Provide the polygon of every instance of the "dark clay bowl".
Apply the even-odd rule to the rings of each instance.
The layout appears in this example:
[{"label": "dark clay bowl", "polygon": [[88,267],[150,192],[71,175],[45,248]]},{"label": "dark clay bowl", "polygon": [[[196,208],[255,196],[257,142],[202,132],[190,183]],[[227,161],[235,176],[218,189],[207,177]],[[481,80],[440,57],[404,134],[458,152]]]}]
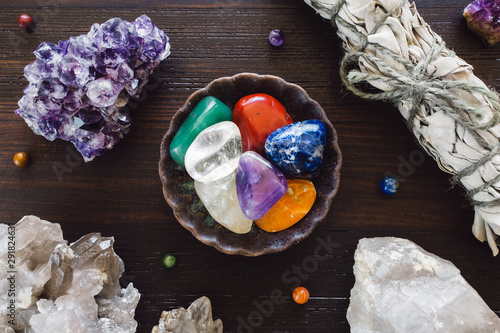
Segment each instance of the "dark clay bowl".
[{"label": "dark clay bowl", "polygon": [[[161,157],[159,163],[159,172],[163,187],[164,198],[172,208],[176,219],[200,241],[217,249],[224,253],[254,256],[281,251],[309,236],[314,229],[326,216],[339,185],[339,172],[341,165],[341,154],[337,141],[337,134],[320,105],[310,97],[301,87],[287,82],[276,76],[243,73],[230,77],[225,77],[214,80],[204,88],[193,93],[176,113],[172,119],[168,130],[161,143]],[[193,179],[173,161],[169,153],[170,143],[181,125],[199,101],[206,96],[215,96],[232,109],[240,98],[255,93],[266,93],[280,101],[295,122],[311,119],[319,119],[325,124],[327,135],[323,161],[319,173],[312,178],[317,192],[317,198],[310,212],[301,220],[286,230],[270,233],[261,229],[254,224],[250,232],[246,234],[236,234],[217,223],[208,213],[195,191]]]}]

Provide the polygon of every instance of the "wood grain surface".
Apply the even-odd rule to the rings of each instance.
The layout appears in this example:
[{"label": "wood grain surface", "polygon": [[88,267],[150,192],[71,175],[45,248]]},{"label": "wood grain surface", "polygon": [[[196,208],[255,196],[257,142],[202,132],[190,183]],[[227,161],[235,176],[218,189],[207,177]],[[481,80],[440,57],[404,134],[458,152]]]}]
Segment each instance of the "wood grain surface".
[{"label": "wood grain surface", "polygon": [[[84,234],[96,231],[115,238],[115,250],[125,263],[125,277],[143,294],[136,312],[139,333],[150,332],[164,310],[187,306],[201,295],[211,298],[214,318],[222,318],[225,332],[349,332],[349,326],[345,316],[354,279],[352,271],[353,256],[358,240],[364,237],[393,236],[410,239],[427,250],[453,262],[493,310],[500,315],[500,258],[494,258],[487,244],[479,243],[472,234],[473,210],[460,187],[451,188],[448,175],[440,171],[432,158],[423,154],[396,108],[388,104],[367,102],[352,95],[341,84],[338,72],[343,53],[334,28],[300,0],[211,1],[207,0],[96,1],[50,0],[0,0],[0,211],[0,222],[11,224],[30,214],[61,224],[66,239],[74,241]],[[326,111],[338,134],[343,157],[339,191],[327,217],[309,238],[281,253],[254,258],[226,255],[201,243],[179,224],[163,197],[158,168],[160,142],[173,115],[190,94],[219,77],[233,75],[240,72],[277,75],[304,88]],[[51,142],[34,134],[14,111],[27,83],[23,76],[23,67],[35,59],[32,52],[42,42],[55,42],[88,32],[91,25],[115,17],[131,20],[145,13],[171,38],[172,54],[160,67],[160,82],[131,113],[134,123],[129,134],[111,151],[89,163],[84,163],[69,143],[58,140]],[[467,27],[461,13],[470,0],[419,0],[415,2],[421,15],[458,55],[474,66],[476,75],[493,88],[500,89],[500,48],[487,48]],[[397,194],[392,197],[383,196],[377,185],[388,171],[404,179]],[[310,259],[317,247],[328,240],[336,246],[327,259],[312,265]],[[309,289],[311,297],[305,305],[294,304],[291,291],[297,282]],[[37,24],[36,30],[30,34],[17,28],[16,19],[21,12],[31,15]],[[286,33],[285,45],[276,49],[268,43],[268,32],[277,27]],[[28,151],[32,161],[27,168],[16,168],[11,159],[19,151]],[[161,262],[166,253],[176,254],[179,264],[173,269],[163,269]],[[273,292],[283,292],[283,302],[269,306]]]}]

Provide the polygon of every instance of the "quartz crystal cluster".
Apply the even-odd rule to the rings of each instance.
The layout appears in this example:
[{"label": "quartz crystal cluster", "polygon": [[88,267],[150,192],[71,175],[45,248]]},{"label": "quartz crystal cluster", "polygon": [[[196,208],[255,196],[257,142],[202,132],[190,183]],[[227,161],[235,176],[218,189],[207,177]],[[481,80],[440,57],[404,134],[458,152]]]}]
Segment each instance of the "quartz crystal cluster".
[{"label": "quartz crystal cluster", "polygon": [[468,27],[478,35],[487,45],[492,46],[500,41],[500,2],[497,0],[475,0],[466,7],[463,14],[467,21]]},{"label": "quartz crystal cluster", "polygon": [[[11,267],[0,271],[0,289],[2,296],[0,312],[0,332],[11,333],[17,332],[32,333],[134,333],[138,323],[134,320],[135,310],[140,298],[138,290],[131,283],[124,289],[120,288],[119,279],[124,270],[124,263],[113,251],[113,237],[103,237],[98,233],[87,234],[69,246],[64,239],[59,224],[51,223],[34,216],[26,216],[14,225],[0,224],[0,267]],[[8,250],[9,235],[13,235],[15,229],[15,251]],[[15,261],[8,253],[15,253]]]},{"label": "quartz crystal cluster", "polygon": [[350,303],[347,313],[347,318],[353,333],[365,333],[380,332],[389,333],[404,332],[408,333],[425,332],[486,332],[491,333],[500,332],[500,319],[486,304],[479,295],[460,274],[460,272],[452,263],[426,251],[409,240],[390,237],[361,239],[355,253],[354,273],[356,281],[351,293]]},{"label": "quartz crystal cluster", "polygon": [[310,175],[317,171],[322,162],[326,136],[326,129],[323,123],[315,119],[294,123],[282,104],[272,96],[261,93],[241,97],[232,110],[214,96],[208,96],[200,100],[179,128],[170,145],[170,155],[178,165],[185,168],[187,172],[194,180],[194,185],[198,196],[214,219],[229,230],[239,234],[249,233],[254,222],[262,229],[269,232],[281,231],[296,223],[310,211],[316,198],[316,191],[312,182],[308,180],[298,181],[286,177]]},{"label": "quartz crystal cluster", "polygon": [[223,325],[221,319],[213,320],[212,315],[211,303],[208,297],[203,296],[194,301],[188,308],[189,309],[180,308],[169,311],[163,311],[158,325],[152,328],[152,333],[223,333]]},{"label": "quartz crystal cluster", "polygon": [[57,44],[44,42],[34,52],[36,59],[25,67],[24,74],[29,84],[24,90],[24,95],[19,102],[19,109],[15,111],[23,118],[35,134],[41,135],[51,141],[58,138],[72,142],[87,162],[110,149],[127,133],[132,122],[127,105],[130,98],[138,97],[155,69],[170,53],[170,46],[168,38],[164,32],[155,26],[148,16],[142,15],[132,23],[118,18],[113,18],[102,24],[94,24],[88,33],[62,41]]}]

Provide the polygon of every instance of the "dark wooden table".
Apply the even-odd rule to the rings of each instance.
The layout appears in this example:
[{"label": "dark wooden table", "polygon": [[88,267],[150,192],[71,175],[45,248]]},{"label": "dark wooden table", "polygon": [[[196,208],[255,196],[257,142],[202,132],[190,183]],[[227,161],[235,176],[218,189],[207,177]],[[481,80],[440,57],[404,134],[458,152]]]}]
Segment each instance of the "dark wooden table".
[{"label": "dark wooden table", "polygon": [[[124,261],[127,275],[142,294],[136,314],[140,332],[150,332],[164,310],[187,306],[199,296],[206,295],[212,300],[214,318],[222,318],[226,332],[248,332],[240,322],[253,323],[253,332],[346,332],[350,330],[345,316],[354,279],[352,271],[353,255],[360,237],[395,236],[410,239],[429,251],[453,262],[491,308],[500,315],[499,258],[494,258],[487,244],[478,242],[471,232],[473,211],[460,187],[451,188],[448,175],[440,171],[432,158],[425,156],[406,127],[399,112],[390,104],[365,102],[345,90],[339,79],[339,62],[343,55],[338,38],[330,25],[300,0],[245,0],[223,1],[193,0],[110,0],[106,1],[40,0],[0,0],[0,222],[12,223],[30,214],[61,224],[66,239],[74,241],[84,234],[97,231],[115,238],[115,250]],[[223,254],[201,243],[179,224],[163,197],[158,168],[160,142],[169,125],[172,116],[190,94],[218,77],[233,75],[240,72],[273,74],[300,85],[323,106],[337,131],[343,156],[340,188],[327,217],[309,238],[281,253],[252,258]],[[32,52],[42,41],[53,42],[86,33],[94,22],[102,23],[113,16],[131,20],[145,13],[171,38],[172,54],[161,66],[161,82],[132,113],[134,123],[129,134],[111,151],[89,163],[73,158],[73,145],[59,140],[52,142],[34,134],[14,111],[27,83],[23,76],[23,67],[34,59]],[[474,66],[476,75],[493,88],[500,89],[500,48],[487,48],[467,27],[461,12],[470,0],[417,0],[416,4],[422,16],[458,55]],[[304,266],[321,239],[339,244],[334,252],[313,268]],[[387,171],[401,176],[403,181],[397,194],[392,197],[383,196],[377,185]],[[304,305],[295,304],[290,296],[295,281],[309,288],[312,298]],[[35,32],[27,33],[17,27],[16,20],[20,13],[30,14],[38,24]],[[268,43],[268,32],[277,27],[286,33],[286,43],[277,49]],[[17,168],[11,160],[17,151],[28,151],[32,163],[26,168]],[[270,310],[262,309],[276,289],[284,293],[286,301]],[[162,267],[162,257],[168,253],[177,255],[178,265],[169,270]]]}]

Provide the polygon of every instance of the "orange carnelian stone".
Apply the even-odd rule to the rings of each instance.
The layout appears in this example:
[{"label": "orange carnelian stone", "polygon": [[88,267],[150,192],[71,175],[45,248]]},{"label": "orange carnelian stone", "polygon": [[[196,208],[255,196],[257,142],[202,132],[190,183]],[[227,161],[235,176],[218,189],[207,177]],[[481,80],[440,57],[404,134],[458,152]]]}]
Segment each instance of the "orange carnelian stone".
[{"label": "orange carnelian stone", "polygon": [[313,205],[316,198],[316,191],[313,183],[309,180],[296,179],[292,180],[287,180],[288,184],[288,189],[284,196],[260,219],[254,222],[262,229],[269,232],[275,232],[283,230],[293,225],[305,216],[309,211]]},{"label": "orange carnelian stone", "polygon": [[269,95],[261,93],[249,95],[242,98],[237,102],[233,110],[232,121],[237,125],[240,130],[242,139],[242,146],[243,152],[250,150],[255,151],[260,154],[264,154],[264,147],[266,139],[271,133],[277,129],[292,123],[293,121],[281,103],[273,97]]}]

